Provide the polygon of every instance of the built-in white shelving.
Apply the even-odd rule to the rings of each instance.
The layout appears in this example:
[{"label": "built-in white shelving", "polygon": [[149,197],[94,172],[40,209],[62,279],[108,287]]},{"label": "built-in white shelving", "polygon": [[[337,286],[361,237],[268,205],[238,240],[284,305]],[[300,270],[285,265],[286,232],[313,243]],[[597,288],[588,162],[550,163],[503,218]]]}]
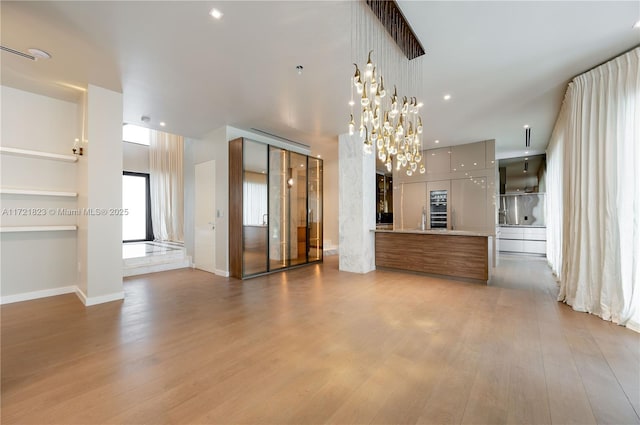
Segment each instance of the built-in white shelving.
[{"label": "built-in white shelving", "polygon": [[4,226],[0,227],[0,233],[30,232],[39,232],[62,231],[73,231],[77,230],[77,226],[73,225],[57,225],[55,226]]},{"label": "built-in white shelving", "polygon": [[75,192],[61,191],[57,191],[38,189],[14,188],[0,188],[0,194],[22,195],[33,196],[44,196],[67,197],[77,197],[78,194]]},{"label": "built-in white shelving", "polygon": [[53,153],[38,151],[22,149],[10,147],[0,147],[0,153],[9,155],[26,157],[47,159],[66,162],[77,162],[78,157],[74,155],[68,155]]}]

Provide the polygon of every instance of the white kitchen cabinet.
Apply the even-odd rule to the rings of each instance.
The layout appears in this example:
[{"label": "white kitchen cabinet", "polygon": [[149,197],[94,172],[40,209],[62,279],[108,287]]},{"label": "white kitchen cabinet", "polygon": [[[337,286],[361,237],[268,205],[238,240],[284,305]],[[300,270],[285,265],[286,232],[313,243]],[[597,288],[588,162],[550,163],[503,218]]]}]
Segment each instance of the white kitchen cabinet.
[{"label": "white kitchen cabinet", "polygon": [[503,239],[499,239],[498,248],[499,251],[514,252],[524,252],[524,247],[523,240],[519,240]]},{"label": "white kitchen cabinet", "polygon": [[451,226],[452,230],[488,231],[493,228],[493,223],[487,224],[487,184],[485,176],[477,178],[469,178],[453,180],[451,182],[450,206]]},{"label": "white kitchen cabinet", "polygon": [[484,169],[486,160],[486,143],[482,142],[480,143],[475,143],[463,145],[453,146],[450,148],[451,152],[451,172]]},{"label": "white kitchen cabinet", "polygon": [[546,228],[541,228],[538,227],[534,228],[522,228],[523,234],[523,239],[527,240],[546,241]]},{"label": "white kitchen cabinet", "polygon": [[546,254],[546,241],[534,240],[522,240],[523,245],[522,252],[526,253],[537,254]]},{"label": "white kitchen cabinet", "polygon": [[499,230],[498,251],[546,255],[546,228],[522,226],[500,226]]},{"label": "white kitchen cabinet", "polygon": [[416,229],[420,228],[423,208],[427,209],[427,183],[423,182],[417,182],[415,183],[405,183],[401,184],[400,189],[401,208],[399,212],[394,211],[394,215],[400,219],[395,222],[396,226],[403,229]]}]

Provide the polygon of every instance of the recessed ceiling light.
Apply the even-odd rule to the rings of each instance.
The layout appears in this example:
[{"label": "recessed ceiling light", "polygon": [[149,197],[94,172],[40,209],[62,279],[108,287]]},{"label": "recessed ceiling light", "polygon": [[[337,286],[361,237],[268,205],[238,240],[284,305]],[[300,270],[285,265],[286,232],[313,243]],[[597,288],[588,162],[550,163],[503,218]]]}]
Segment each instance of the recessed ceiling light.
[{"label": "recessed ceiling light", "polygon": [[449,100],[451,99],[451,95],[449,94],[445,94],[443,97],[444,100]]},{"label": "recessed ceiling light", "polygon": [[162,122],[159,123],[160,126],[165,127],[166,125],[166,123],[162,121]]},{"label": "recessed ceiling light", "polygon": [[433,153],[432,152],[432,156],[435,156],[437,154]]},{"label": "recessed ceiling light", "polygon": [[51,55],[47,52],[40,49],[34,48],[29,48],[27,51],[33,56],[37,59],[50,59]]},{"label": "recessed ceiling light", "polygon": [[439,144],[439,140],[435,140],[436,145],[438,142]]},{"label": "recessed ceiling light", "polygon": [[318,153],[317,158],[321,158],[321,155],[319,154]]},{"label": "recessed ceiling light", "polygon": [[223,14],[221,11],[215,8],[212,8],[209,13],[213,18],[218,19],[218,20],[222,18]]},{"label": "recessed ceiling light", "polygon": [[477,164],[477,162],[474,162],[473,165],[476,166]]},{"label": "recessed ceiling light", "polygon": [[530,125],[526,124],[522,127],[526,129],[530,127],[528,126]]},{"label": "recessed ceiling light", "polygon": [[633,26],[634,29],[640,29],[640,20],[638,20],[638,22],[637,20]]}]

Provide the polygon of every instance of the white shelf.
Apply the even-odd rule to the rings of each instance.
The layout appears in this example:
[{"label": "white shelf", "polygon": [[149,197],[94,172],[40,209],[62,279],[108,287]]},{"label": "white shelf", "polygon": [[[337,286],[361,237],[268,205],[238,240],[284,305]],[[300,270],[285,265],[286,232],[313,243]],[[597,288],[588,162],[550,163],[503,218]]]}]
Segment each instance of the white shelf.
[{"label": "white shelf", "polygon": [[66,162],[76,162],[78,159],[78,157],[74,155],[67,155],[37,151],[21,149],[9,147],[0,147],[0,153],[18,156],[26,157],[47,159]]},{"label": "white shelf", "polygon": [[28,232],[37,232],[60,231],[73,231],[77,230],[77,226],[73,225],[58,225],[56,226],[6,226],[0,227],[0,233]]},{"label": "white shelf", "polygon": [[0,194],[26,195],[35,196],[44,196],[67,197],[77,197],[78,194],[75,192],[59,191],[55,191],[35,189],[4,188],[0,188]]}]

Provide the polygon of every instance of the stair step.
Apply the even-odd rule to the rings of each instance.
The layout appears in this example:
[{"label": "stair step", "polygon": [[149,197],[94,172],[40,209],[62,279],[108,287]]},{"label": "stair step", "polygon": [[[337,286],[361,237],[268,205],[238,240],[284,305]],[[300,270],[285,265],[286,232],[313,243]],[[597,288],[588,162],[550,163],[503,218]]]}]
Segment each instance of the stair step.
[{"label": "stair step", "polygon": [[125,277],[157,272],[172,270],[177,269],[191,267],[190,260],[187,256],[187,258],[182,258],[177,261],[173,261],[155,262],[151,264],[146,264],[131,266],[125,266],[123,269],[123,276]]},{"label": "stair step", "polygon": [[163,262],[178,260],[182,259],[187,258],[185,249],[170,252],[165,254],[148,256],[127,258],[122,261],[127,266],[135,266],[150,265]]}]

